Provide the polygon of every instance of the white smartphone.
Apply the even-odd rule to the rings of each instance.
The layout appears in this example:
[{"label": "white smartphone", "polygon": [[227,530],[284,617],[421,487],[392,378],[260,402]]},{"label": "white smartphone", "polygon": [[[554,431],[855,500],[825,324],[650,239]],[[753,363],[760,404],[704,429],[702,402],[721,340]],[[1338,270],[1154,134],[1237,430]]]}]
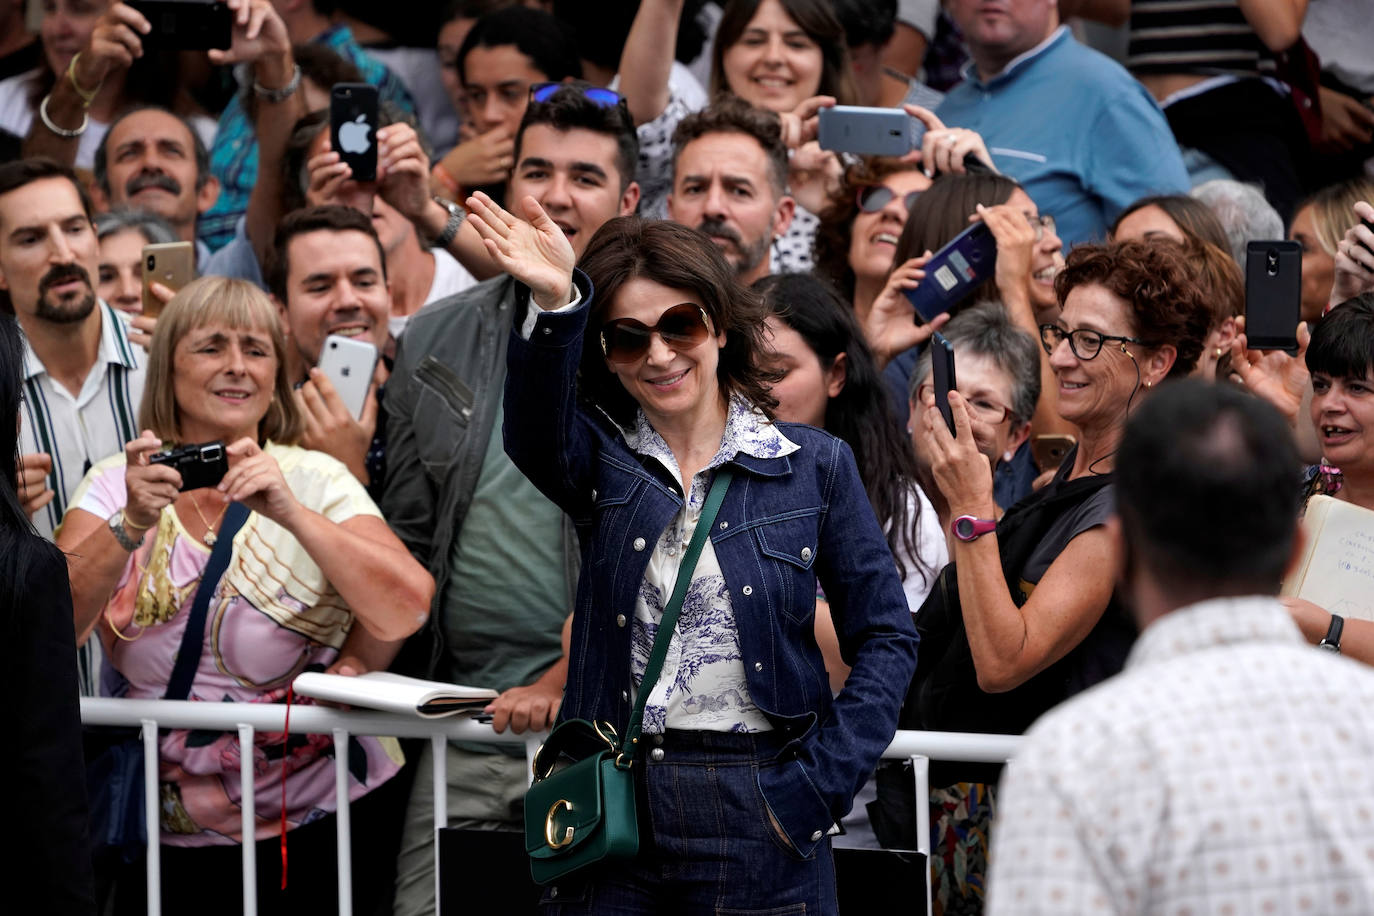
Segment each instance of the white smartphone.
[{"label": "white smartphone", "polygon": [[366,402],[367,392],[372,381],[378,356],[377,349],[373,343],[337,335],[329,335],[325,340],[317,365],[330,380],[355,419],[360,418]]},{"label": "white smartphone", "polygon": [[852,106],[833,106],[819,111],[818,141],[822,149],[869,155],[899,157],[918,147],[925,131],[924,124],[901,109]]}]

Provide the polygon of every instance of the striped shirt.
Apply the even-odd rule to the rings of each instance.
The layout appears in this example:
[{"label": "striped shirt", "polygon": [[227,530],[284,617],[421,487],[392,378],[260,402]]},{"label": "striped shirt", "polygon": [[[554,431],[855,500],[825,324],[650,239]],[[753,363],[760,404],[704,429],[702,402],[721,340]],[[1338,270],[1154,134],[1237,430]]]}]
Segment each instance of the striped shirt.
[{"label": "striped shirt", "polygon": [[[110,306],[100,303],[101,333],[96,359],[77,396],[55,381],[25,340],[24,357],[24,399],[21,412],[20,454],[42,452],[51,455],[54,462],[46,484],[57,494],[32,520],[41,535],[51,539],[74,493],[88,470],[100,460],[123,451],[126,442],[138,436],[137,416],[144,385],[145,357],[128,339],[125,325]],[[96,695],[98,684],[98,640],[90,639],[78,652],[82,695]]]},{"label": "striped shirt", "polygon": [[1273,76],[1276,63],[1234,0],[1132,0],[1126,66],[1134,73],[1192,73],[1246,77]]}]

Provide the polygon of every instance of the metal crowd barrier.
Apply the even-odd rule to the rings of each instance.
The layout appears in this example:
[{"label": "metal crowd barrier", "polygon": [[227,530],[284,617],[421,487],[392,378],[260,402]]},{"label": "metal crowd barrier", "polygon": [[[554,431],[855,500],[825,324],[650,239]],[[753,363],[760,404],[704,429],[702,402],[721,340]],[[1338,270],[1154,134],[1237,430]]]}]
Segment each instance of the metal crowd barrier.
[{"label": "metal crowd barrier", "polygon": [[[85,725],[141,726],[144,751],[145,817],[149,841],[147,852],[147,911],[150,916],[161,916],[158,771],[159,761],[158,733],[160,728],[213,730],[238,733],[241,746],[252,748],[255,731],[278,733],[285,731],[286,706],[274,704],[215,703],[82,697],[82,720]],[[347,710],[317,706],[294,706],[291,710],[291,733],[332,735],[336,746],[346,746],[349,735],[430,738],[433,750],[433,805],[436,830],[447,825],[446,742],[451,739],[487,743],[524,745],[530,762],[545,734],[498,734],[488,725],[456,718],[424,719],[375,711]],[[1019,736],[937,732],[899,731],[883,755],[885,759],[911,759],[915,773],[916,799],[929,797],[928,767],[931,759],[997,763],[1011,758],[1021,740]],[[351,877],[351,828],[349,810],[347,755],[335,754],[339,916],[352,916]],[[244,916],[257,916],[255,843],[242,843]],[[929,856],[929,806],[917,804],[917,852]],[[251,791],[242,796],[242,836],[255,836],[255,798]],[[241,780],[244,787],[254,786],[253,754],[242,754]],[[436,841],[435,900],[439,912],[438,845]],[[927,909],[930,913],[930,884],[926,883]]]}]

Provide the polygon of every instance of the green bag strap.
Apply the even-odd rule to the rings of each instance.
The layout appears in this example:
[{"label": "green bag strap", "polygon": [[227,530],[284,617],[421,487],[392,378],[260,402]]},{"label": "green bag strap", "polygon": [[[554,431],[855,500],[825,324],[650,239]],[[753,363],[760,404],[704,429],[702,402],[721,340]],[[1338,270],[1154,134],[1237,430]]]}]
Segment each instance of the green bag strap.
[{"label": "green bag strap", "polygon": [[700,555],[733,476],[733,469],[725,464],[716,472],[692,537],[682,561],[671,598],[663,611],[657,635],[641,681],[636,703],[620,746],[617,765],[627,765],[633,758],[633,751],[641,730],[643,712],[649,695],[658,681],[673,632]]}]

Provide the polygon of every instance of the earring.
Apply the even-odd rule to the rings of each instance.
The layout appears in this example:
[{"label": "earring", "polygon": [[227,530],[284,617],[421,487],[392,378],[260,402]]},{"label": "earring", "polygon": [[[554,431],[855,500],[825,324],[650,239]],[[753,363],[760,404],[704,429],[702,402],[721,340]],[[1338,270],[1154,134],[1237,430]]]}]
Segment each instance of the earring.
[{"label": "earring", "polygon": [[1148,390],[1148,389],[1152,388],[1152,382],[1148,381],[1143,382],[1143,387]]},{"label": "earring", "polygon": [[1215,348],[1215,357],[1219,359],[1223,356],[1223,348],[1219,347]]}]

